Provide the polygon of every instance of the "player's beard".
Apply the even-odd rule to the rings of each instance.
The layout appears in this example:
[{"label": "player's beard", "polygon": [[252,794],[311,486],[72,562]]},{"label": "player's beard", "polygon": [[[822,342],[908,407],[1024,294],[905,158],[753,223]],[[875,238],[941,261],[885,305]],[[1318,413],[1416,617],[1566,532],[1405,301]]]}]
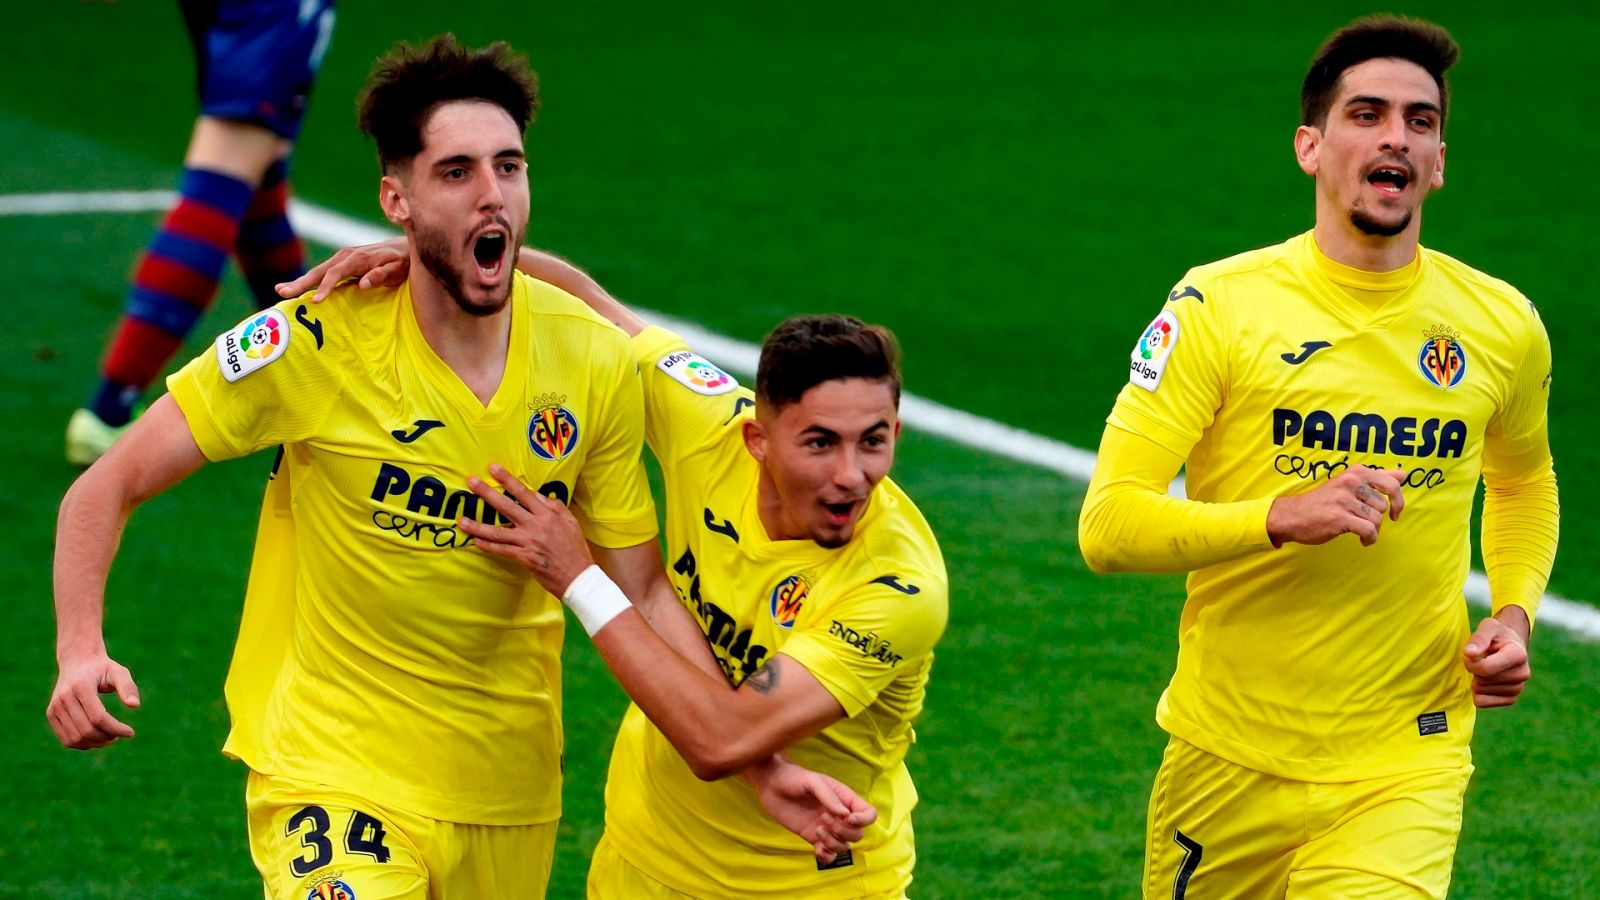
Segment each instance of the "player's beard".
[{"label": "player's beard", "polygon": [[1370,236],[1391,237],[1404,232],[1411,222],[1413,217],[1413,210],[1406,210],[1395,222],[1384,222],[1379,220],[1364,209],[1358,208],[1350,210],[1350,222],[1362,233]]},{"label": "player's beard", "polygon": [[[463,312],[476,317],[485,317],[493,315],[505,307],[511,292],[512,279],[507,276],[503,289],[498,296],[485,303],[477,303],[467,300],[465,294],[466,270],[455,262],[450,238],[447,232],[413,219],[413,240],[421,264],[442,286]],[[520,247],[522,234],[512,234],[508,222],[500,221],[507,229],[507,238],[513,251],[510,259],[515,260],[515,248]]]}]

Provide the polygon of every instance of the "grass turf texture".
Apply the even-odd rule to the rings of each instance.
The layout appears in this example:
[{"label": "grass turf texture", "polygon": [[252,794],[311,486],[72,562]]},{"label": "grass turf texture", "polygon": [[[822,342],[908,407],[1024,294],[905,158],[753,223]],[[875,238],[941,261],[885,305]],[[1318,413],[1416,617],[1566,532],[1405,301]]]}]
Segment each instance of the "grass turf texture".
[{"label": "grass turf texture", "polygon": [[[440,4],[347,0],[296,162],[300,195],[356,216],[375,218],[375,162],[353,125],[352,98],[371,60],[394,40],[454,29],[471,43],[504,36],[531,56],[544,81],[545,109],[529,136],[535,208],[529,239],[582,261],[621,295],[751,341],[792,311],[844,309],[891,324],[906,343],[908,386],[945,403],[1092,447],[1134,338],[1187,266],[1284,238],[1310,224],[1310,190],[1288,151],[1303,64],[1323,35],[1365,9],[1337,5],[1203,16],[1182,5],[1082,12],[1048,5],[938,14],[893,6],[808,5],[803,12],[701,3],[688,13],[644,4],[589,14],[481,2],[457,16]],[[91,755],[60,751],[41,719],[53,675],[48,565],[56,501],[73,475],[60,460],[61,428],[83,395],[153,215],[0,220],[0,252],[12,289],[0,411],[8,425],[0,507],[14,534],[0,568],[14,598],[4,620],[13,639],[0,669],[6,744],[0,794],[0,895],[257,897],[243,836],[242,771],[216,754],[227,725],[220,695],[267,458],[210,468],[135,516],[112,579],[107,629],[113,654],[133,669],[146,698],[135,742]],[[1171,667],[1181,583],[1170,578],[1088,576],[1072,542],[1081,485],[911,433],[896,470],[941,534],[953,579],[953,612],[911,764],[920,788],[918,896],[1131,896],[1136,890],[1146,792],[1163,740],[1150,715]],[[1516,284],[1540,304],[1559,362],[1550,415],[1568,519],[1553,589],[1590,602],[1600,597],[1600,561],[1573,550],[1595,542],[1595,383],[1587,378],[1586,215],[1598,198],[1581,171],[1594,89],[1577,67],[1600,30],[1580,7],[1533,6],[1513,20],[1499,6],[1410,6],[1451,26],[1466,49],[1453,83],[1448,188],[1428,204],[1426,242]],[[7,90],[0,101],[0,192],[172,187],[193,110],[187,45],[175,8],[125,3],[44,5],[0,37]],[[1538,678],[1518,709],[1483,716],[1454,893],[1461,897],[1582,896],[1584,872],[1600,871],[1598,776],[1600,649],[1544,628],[1535,645]],[[552,896],[579,896],[588,851],[600,833],[600,787],[622,696],[577,635],[567,650],[568,787]],[[189,351],[243,315],[244,293],[233,279]]]}]

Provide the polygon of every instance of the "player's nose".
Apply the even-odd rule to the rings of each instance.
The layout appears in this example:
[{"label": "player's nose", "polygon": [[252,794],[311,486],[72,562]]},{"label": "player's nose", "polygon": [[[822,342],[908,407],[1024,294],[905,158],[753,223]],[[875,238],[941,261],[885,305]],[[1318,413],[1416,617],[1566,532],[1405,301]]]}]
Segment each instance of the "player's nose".
[{"label": "player's nose", "polygon": [[1383,150],[1404,154],[1408,149],[1409,133],[1405,116],[1391,116],[1383,124],[1381,137]]},{"label": "player's nose", "polygon": [[839,490],[855,494],[864,488],[868,480],[861,456],[851,448],[845,448],[838,454],[833,467],[832,476],[833,486]]},{"label": "player's nose", "polygon": [[503,208],[505,204],[504,193],[492,165],[486,165],[479,179],[480,189],[478,201],[478,209],[482,212],[497,212]]}]

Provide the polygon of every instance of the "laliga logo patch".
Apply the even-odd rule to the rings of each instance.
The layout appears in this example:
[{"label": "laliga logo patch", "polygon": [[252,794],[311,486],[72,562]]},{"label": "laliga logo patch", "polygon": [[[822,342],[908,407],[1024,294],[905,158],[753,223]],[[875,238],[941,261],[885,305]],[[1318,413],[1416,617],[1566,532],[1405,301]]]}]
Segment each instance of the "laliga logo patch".
[{"label": "laliga logo patch", "polygon": [[698,387],[708,390],[714,390],[732,382],[732,378],[715,366],[707,362],[691,361],[685,365],[685,370],[691,382]]},{"label": "laliga logo patch", "polygon": [[1459,334],[1449,327],[1440,325],[1425,332],[1425,340],[1419,353],[1418,364],[1423,375],[1430,383],[1442,389],[1448,389],[1460,383],[1464,376],[1467,365],[1467,358],[1459,340]]},{"label": "laliga logo patch", "polygon": [[284,313],[275,308],[270,308],[247,319],[235,328],[225,332],[216,339],[215,346],[220,371],[226,381],[232,383],[279,358],[286,352],[291,334],[289,323]]},{"label": "laliga logo patch", "polygon": [[808,578],[801,574],[794,574],[784,579],[772,590],[769,601],[772,618],[778,626],[786,630],[792,628],[799,616],[811,586]]},{"label": "laliga logo patch", "polygon": [[306,900],[356,900],[356,893],[348,884],[337,877],[331,877],[320,880],[312,886],[306,896]]},{"label": "laliga logo patch", "polygon": [[720,395],[737,389],[738,385],[735,379],[703,357],[686,351],[676,351],[665,356],[656,363],[658,368],[694,392],[709,396]]},{"label": "laliga logo patch", "polygon": [[565,396],[548,395],[537,399],[528,425],[527,434],[530,447],[537,456],[546,461],[554,461],[566,458],[577,445],[579,438],[579,424],[574,414],[564,406]]},{"label": "laliga logo patch", "polygon": [[1159,384],[1167,361],[1180,333],[1179,321],[1172,310],[1163,310],[1145,330],[1131,354],[1130,383],[1153,392]]}]

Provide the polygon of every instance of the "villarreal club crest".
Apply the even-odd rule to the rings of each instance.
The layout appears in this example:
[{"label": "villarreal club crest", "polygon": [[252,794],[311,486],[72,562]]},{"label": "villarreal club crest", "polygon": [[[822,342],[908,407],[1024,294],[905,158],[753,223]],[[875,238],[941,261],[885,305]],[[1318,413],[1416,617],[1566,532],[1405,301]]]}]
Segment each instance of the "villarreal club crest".
[{"label": "villarreal club crest", "polygon": [[1461,344],[1459,333],[1447,326],[1439,325],[1424,332],[1425,340],[1419,353],[1418,364],[1422,374],[1430,383],[1442,389],[1448,389],[1462,382],[1467,366],[1467,357]]},{"label": "villarreal club crest", "polygon": [[527,435],[530,447],[537,456],[546,461],[555,461],[566,458],[578,444],[580,430],[578,420],[572,412],[564,406],[565,395],[542,395],[529,404],[532,410],[527,430]]},{"label": "villarreal club crest", "polygon": [[310,888],[305,900],[356,900],[356,893],[347,883],[337,877],[327,877],[318,880]]},{"label": "villarreal club crest", "polygon": [[792,629],[801,612],[811,588],[811,579],[803,572],[786,577],[773,588],[769,600],[770,611],[775,624],[784,629]]}]

